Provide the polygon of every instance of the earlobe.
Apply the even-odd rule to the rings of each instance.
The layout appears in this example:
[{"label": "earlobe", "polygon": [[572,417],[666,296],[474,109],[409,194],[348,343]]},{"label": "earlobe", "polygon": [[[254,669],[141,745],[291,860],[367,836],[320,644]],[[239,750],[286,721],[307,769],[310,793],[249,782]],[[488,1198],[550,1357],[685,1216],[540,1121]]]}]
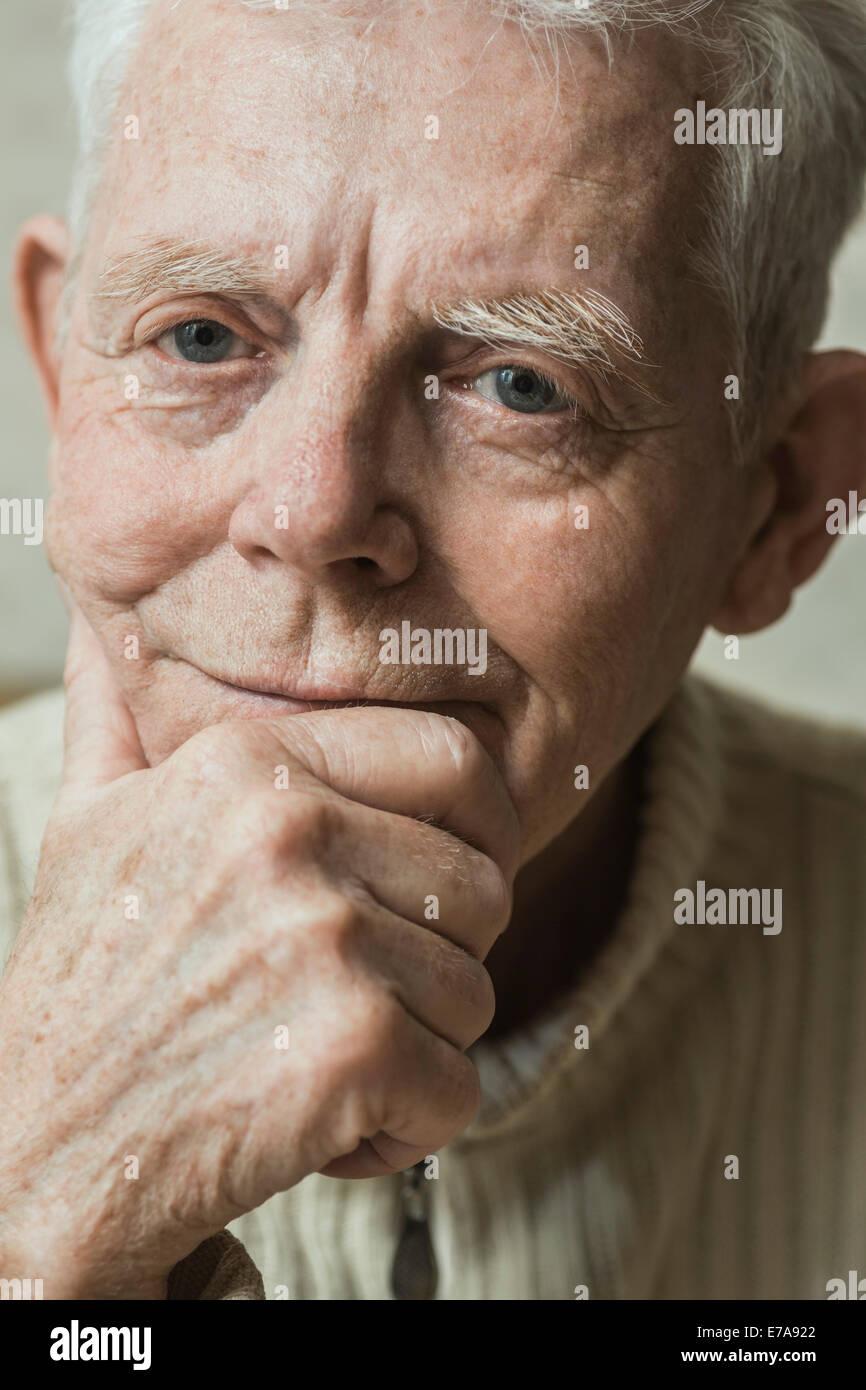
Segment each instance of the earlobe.
[{"label": "earlobe", "polygon": [[827,520],[834,503],[866,488],[866,355],[847,350],[811,355],[805,364],[798,407],[782,436],[771,448],[762,466],[762,478],[773,487],[774,499],[763,522],[757,526],[733,575],[723,604],[712,623],[723,633],[755,633],[779,620],[787,611],[797,588],[817,573],[837,536]]},{"label": "earlobe", "polygon": [[789,605],[781,591],[777,572],[780,557],[777,517],[783,503],[783,466],[777,452],[764,461],[760,469],[749,483],[749,495],[744,511],[743,529],[746,543],[730,578],[724,601],[712,620],[712,625],[723,635],[748,635],[769,626],[783,616]]},{"label": "earlobe", "polygon": [[793,598],[794,586],[787,580],[785,558],[776,536],[772,539],[768,536],[766,540],[756,542],[741,562],[733,577],[724,603],[713,619],[713,626],[724,635],[750,635],[771,626],[786,614]]},{"label": "earlobe", "polygon": [[21,229],[14,248],[12,274],[14,299],[20,332],[36,367],[42,386],[50,421],[54,419],[58,400],[59,365],[55,342],[64,278],[69,252],[69,238],[66,224],[59,218],[45,214],[31,219]]}]

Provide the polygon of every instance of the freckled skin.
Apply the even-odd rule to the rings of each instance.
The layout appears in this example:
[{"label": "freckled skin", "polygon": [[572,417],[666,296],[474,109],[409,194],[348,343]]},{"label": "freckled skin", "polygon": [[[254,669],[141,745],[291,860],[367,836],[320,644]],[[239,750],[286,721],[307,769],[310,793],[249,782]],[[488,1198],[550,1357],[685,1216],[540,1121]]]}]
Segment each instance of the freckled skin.
[{"label": "freckled skin", "polygon": [[[140,140],[116,140],[83,265],[82,290],[93,288],[99,269],[146,235],[201,237],[272,264],[274,246],[288,245],[290,266],[278,276],[282,301],[297,323],[296,342],[276,346],[260,333],[270,364],[241,359],[209,379],[205,370],[158,359],[153,345],[110,358],[90,349],[83,294],[78,294],[64,372],[48,533],[51,557],[105,644],[153,762],[163,759],[195,730],[229,713],[226,695],[184,664],[281,680],[347,674],[390,698],[424,698],[426,677],[378,666],[379,630],[408,618],[417,626],[486,627],[490,657],[485,691],[505,730],[498,756],[532,856],[575,817],[574,763],[588,763],[595,788],[665,703],[726,586],[742,503],[727,460],[716,313],[682,277],[685,236],[694,233],[692,151],[674,148],[667,118],[688,79],[681,62],[644,39],[609,72],[597,43],[579,40],[561,64],[559,106],[518,31],[477,12],[384,15],[365,44],[325,26],[314,45],[291,13],[247,15],[230,3],[153,9],[119,113],[139,116]],[[416,326],[431,298],[491,294],[519,285],[604,292],[639,325],[676,413],[630,433],[515,413],[464,390],[441,349],[424,354]],[[219,316],[220,301],[155,296],[158,311]],[[480,695],[460,674],[436,672],[438,698]],[[126,309],[111,327],[115,342],[158,314]],[[505,350],[478,360],[472,375],[513,361]],[[574,271],[575,244],[590,246],[590,270]],[[440,400],[424,399],[424,377],[441,374]],[[139,400],[122,399],[128,372],[140,377]],[[289,504],[289,530],[274,530],[274,507]],[[126,636],[139,637],[140,660],[123,660]],[[576,505],[589,507],[590,529],[573,528]],[[439,140],[423,139],[428,114],[439,116]],[[556,374],[552,359],[528,363]],[[358,571],[356,554],[376,563]]]}]

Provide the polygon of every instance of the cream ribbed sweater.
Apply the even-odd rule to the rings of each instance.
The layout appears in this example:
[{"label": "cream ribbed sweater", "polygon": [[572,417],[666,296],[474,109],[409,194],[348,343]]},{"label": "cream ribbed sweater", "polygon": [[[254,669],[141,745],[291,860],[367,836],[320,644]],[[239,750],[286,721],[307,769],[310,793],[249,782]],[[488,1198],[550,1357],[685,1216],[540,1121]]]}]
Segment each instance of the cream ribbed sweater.
[{"label": "cream ribbed sweater", "polygon": [[[578,1285],[593,1299],[827,1298],[827,1281],[866,1267],[866,737],[790,718],[688,678],[651,734],[644,826],[627,907],[597,962],[535,1026],[503,1041],[470,1049],[482,1080],[483,1104],[477,1120],[438,1156],[439,1176],[422,1182],[438,1273],[438,1299],[573,1299]],[[344,1182],[313,1176],[231,1225],[261,1273],[266,1298],[385,1299],[402,1222],[401,1177]],[[61,696],[51,693],[0,715],[0,955],[4,958],[26,901],[61,758]],[[710,888],[782,889],[783,930],[770,936],[758,925],[676,925],[673,894],[702,880]],[[204,1244],[173,1273],[169,1297],[262,1298],[258,1275],[234,1240],[224,1235]],[[588,1026],[588,1049],[573,1046],[578,1025]]]}]

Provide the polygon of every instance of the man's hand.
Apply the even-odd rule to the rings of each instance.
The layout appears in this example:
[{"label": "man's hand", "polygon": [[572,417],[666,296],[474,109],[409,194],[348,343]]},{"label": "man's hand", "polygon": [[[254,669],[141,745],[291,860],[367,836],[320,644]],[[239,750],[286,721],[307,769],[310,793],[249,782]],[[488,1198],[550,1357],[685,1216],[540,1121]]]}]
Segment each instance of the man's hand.
[{"label": "man's hand", "polygon": [[[479,1102],[478,1075],[463,1051],[486,1030],[495,1011],[492,984],[482,962],[507,921],[520,846],[515,811],[494,765],[472,733],[457,721],[416,710],[369,707],[227,723],[202,730],[155,769],[147,766],[134,725],[94,634],[75,612],[67,666],[67,719],[63,782],[42,847],[35,890],[0,989],[0,1275],[43,1277],[47,1297],[163,1298],[170,1268],[223,1225],[317,1170],[336,1177],[374,1176],[399,1171],[446,1144],[474,1118]],[[438,898],[438,920],[424,917],[429,896]]]}]

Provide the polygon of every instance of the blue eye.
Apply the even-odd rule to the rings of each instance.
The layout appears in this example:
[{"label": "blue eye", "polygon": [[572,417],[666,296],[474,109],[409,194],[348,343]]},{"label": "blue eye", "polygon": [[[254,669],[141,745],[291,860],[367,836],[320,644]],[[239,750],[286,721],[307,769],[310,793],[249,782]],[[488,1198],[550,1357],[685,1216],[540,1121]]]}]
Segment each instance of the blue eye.
[{"label": "blue eye", "polygon": [[214,320],[194,320],[177,325],[172,331],[174,345],[181,356],[187,361],[199,363],[210,363],[224,360],[228,356],[234,336],[233,331]]},{"label": "blue eye", "polygon": [[494,397],[480,390],[482,396],[515,411],[528,414],[543,413],[554,413],[568,409],[573,400],[539,370],[523,366],[507,366],[484,373],[476,379],[475,385],[492,376]]}]

